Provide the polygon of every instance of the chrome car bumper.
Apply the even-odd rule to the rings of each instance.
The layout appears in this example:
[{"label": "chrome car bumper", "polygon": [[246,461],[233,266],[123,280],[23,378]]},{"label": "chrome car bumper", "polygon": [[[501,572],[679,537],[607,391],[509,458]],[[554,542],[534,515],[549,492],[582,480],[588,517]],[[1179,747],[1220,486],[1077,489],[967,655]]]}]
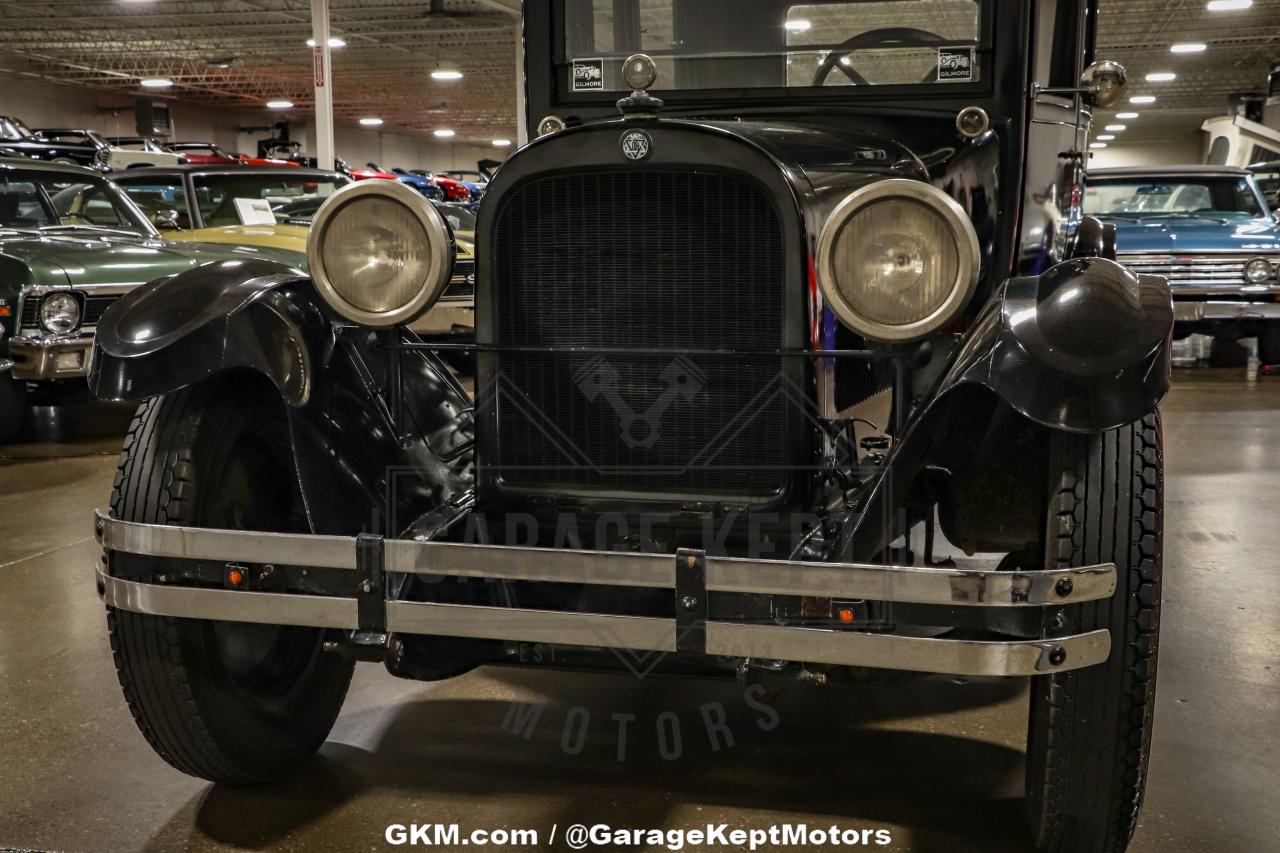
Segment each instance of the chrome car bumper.
[{"label": "chrome car bumper", "polygon": [[9,343],[10,356],[13,362],[12,374],[15,379],[27,381],[43,381],[87,376],[90,368],[93,342],[92,337],[69,338],[47,337],[13,337]]},{"label": "chrome car bumper", "polygon": [[1280,319],[1280,303],[1261,303],[1238,301],[1207,300],[1203,301],[1174,301],[1175,322],[1187,323],[1211,321],[1239,321]]},{"label": "chrome car bumper", "polygon": [[[377,536],[344,537],[217,530],[124,522],[97,512],[95,531],[106,552],[97,574],[98,592],[109,607],[161,616],[329,628],[355,632],[415,634],[883,668],[964,675],[1029,676],[1089,667],[1109,659],[1112,638],[1107,630],[1029,640],[981,641],[707,619],[708,593],[748,593],[994,608],[1058,607],[1111,598],[1116,587],[1116,568],[1110,564],[1055,571],[1008,572],[737,559],[684,550],[674,555],[561,550],[383,539]],[[677,617],[664,618],[406,601],[387,599],[385,575],[397,573],[668,589],[674,592]],[[243,566],[313,567],[353,573],[332,596],[177,585],[159,574],[154,581],[113,576],[112,553]]]}]

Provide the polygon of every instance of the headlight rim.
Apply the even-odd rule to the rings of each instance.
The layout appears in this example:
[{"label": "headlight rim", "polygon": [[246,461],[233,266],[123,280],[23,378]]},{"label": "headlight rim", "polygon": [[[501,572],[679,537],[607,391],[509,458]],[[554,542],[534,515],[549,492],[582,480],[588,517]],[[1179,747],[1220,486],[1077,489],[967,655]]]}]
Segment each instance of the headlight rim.
[{"label": "headlight rim", "polygon": [[[1264,284],[1276,276],[1277,266],[1273,264],[1271,260],[1263,256],[1256,256],[1247,260],[1242,268],[1242,276],[1246,284],[1252,286],[1256,286]],[[1260,264],[1266,267],[1266,274],[1260,278],[1256,280],[1249,276],[1249,268],[1256,264]]]},{"label": "headlight rim", "polygon": [[[410,323],[427,311],[441,298],[451,278],[456,249],[451,228],[442,216],[422,194],[400,182],[381,179],[368,179],[345,185],[337,190],[318,210],[309,229],[306,251],[310,276],[325,303],[342,317],[361,326],[373,328],[389,328]],[[426,284],[413,300],[393,312],[371,312],[351,304],[335,287],[324,266],[323,255],[323,241],[329,225],[334,216],[350,203],[370,196],[386,198],[401,204],[415,216],[426,232],[431,255]]]},{"label": "headlight rim", "polygon": [[[971,299],[976,289],[981,269],[981,252],[976,230],[961,205],[944,192],[931,184],[909,178],[889,178],[855,189],[836,205],[820,231],[816,249],[818,282],[825,300],[844,325],[870,340],[888,343],[909,343],[926,338],[950,322]],[[881,323],[858,314],[839,291],[833,263],[835,245],[843,229],[854,216],[873,204],[894,199],[914,201],[929,207],[941,216],[955,239],[958,262],[958,277],[946,301],[927,317],[910,324],[898,326]]]},{"label": "headlight rim", "polygon": [[[37,319],[41,330],[49,335],[58,336],[65,336],[74,334],[82,328],[84,317],[84,310],[82,301],[74,291],[62,290],[54,290],[41,295],[37,311]],[[74,321],[65,329],[52,328],[45,317],[45,307],[53,298],[64,297],[69,298],[74,307]]]}]

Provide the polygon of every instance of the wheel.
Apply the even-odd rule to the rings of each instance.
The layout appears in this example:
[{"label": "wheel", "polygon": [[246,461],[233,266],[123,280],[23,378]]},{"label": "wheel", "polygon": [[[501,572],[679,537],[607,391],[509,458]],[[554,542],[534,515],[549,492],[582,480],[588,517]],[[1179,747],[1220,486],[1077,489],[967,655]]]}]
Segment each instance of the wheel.
[{"label": "wheel", "polygon": [[[323,743],[343,703],[354,665],[350,659],[322,651],[325,630],[159,617],[108,608],[108,625],[115,664],[125,699],[142,734],[160,756],[184,773],[229,785],[255,784],[284,777]],[[306,529],[292,470],[286,424],[278,402],[229,385],[199,386],[147,401],[138,410],[127,434],[112,492],[111,507],[114,517],[140,522],[280,532]]]},{"label": "wheel", "polygon": [[1266,322],[1258,339],[1258,353],[1259,361],[1264,365],[1273,365],[1280,364],[1280,321],[1272,320]]},{"label": "wheel", "polygon": [[1112,636],[1111,656],[1104,664],[1032,680],[1026,771],[1027,807],[1037,850],[1043,853],[1122,853],[1133,835],[1145,787],[1155,696],[1162,556],[1163,494],[1162,432],[1158,413],[1136,424],[1098,435],[1057,437],[1050,455],[1052,484],[1047,516],[1046,566],[1060,568],[1109,562],[1117,566],[1117,588],[1112,599],[1068,607],[1067,632],[1075,633],[1108,628]]},{"label": "wheel", "polygon": [[0,374],[0,444],[8,444],[16,440],[26,419],[28,407],[26,385],[14,379],[8,373]]}]

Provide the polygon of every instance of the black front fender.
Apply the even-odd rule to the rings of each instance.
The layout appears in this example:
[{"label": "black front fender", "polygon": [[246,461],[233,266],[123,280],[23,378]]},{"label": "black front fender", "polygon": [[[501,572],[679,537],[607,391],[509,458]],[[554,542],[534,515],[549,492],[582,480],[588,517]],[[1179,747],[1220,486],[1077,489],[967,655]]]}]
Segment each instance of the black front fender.
[{"label": "black front fender", "polygon": [[447,368],[432,354],[419,351],[401,353],[387,346],[413,333],[354,328],[333,318],[304,274],[280,264],[256,260],[211,264],[134,290],[105,313],[99,325],[89,383],[100,398],[135,402],[207,381],[270,383],[279,394],[289,424],[298,483],[313,532],[348,535],[364,530],[392,535],[473,485],[471,401]]},{"label": "black front fender", "polygon": [[282,264],[259,260],[211,263],[174,277],[150,282],[125,295],[103,315],[97,327],[89,386],[99,398],[120,401],[138,401],[187,386],[229,369],[248,368],[270,379],[290,407],[303,407],[310,398],[316,365],[332,347],[331,328],[321,308],[296,285],[308,286],[305,274]]},{"label": "black front fender", "polygon": [[1010,279],[995,293],[962,346],[961,352],[939,388],[939,398],[964,384],[981,384],[1029,419],[1049,428],[1077,432],[1098,432],[1136,422],[1154,410],[1169,389],[1173,304],[1165,278],[1135,275],[1115,262],[1095,256],[1064,261],[1038,277]]}]

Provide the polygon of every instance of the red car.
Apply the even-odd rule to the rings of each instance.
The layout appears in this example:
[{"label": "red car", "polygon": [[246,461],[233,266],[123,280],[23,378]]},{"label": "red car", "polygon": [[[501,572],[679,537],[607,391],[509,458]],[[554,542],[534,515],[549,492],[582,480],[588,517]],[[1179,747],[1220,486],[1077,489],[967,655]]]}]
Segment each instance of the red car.
[{"label": "red car", "polygon": [[383,170],[374,163],[368,163],[365,168],[350,170],[351,177],[356,180],[375,179],[398,180],[398,176],[392,173]]},{"label": "red car", "polygon": [[225,165],[238,164],[258,166],[298,166],[295,162],[278,159],[250,157],[242,154],[229,154],[216,145],[202,142],[180,142],[167,145],[168,150],[181,154],[187,158],[188,163],[196,165]]},{"label": "red car", "polygon": [[217,146],[211,143],[197,142],[177,142],[164,146],[169,150],[182,155],[187,158],[188,163],[195,165],[227,165],[239,163],[240,159],[225,152]]},{"label": "red car", "polygon": [[472,200],[472,192],[460,181],[440,175],[432,175],[425,172],[415,171],[415,173],[433,178],[444,193],[446,201],[452,201],[467,202]]}]

